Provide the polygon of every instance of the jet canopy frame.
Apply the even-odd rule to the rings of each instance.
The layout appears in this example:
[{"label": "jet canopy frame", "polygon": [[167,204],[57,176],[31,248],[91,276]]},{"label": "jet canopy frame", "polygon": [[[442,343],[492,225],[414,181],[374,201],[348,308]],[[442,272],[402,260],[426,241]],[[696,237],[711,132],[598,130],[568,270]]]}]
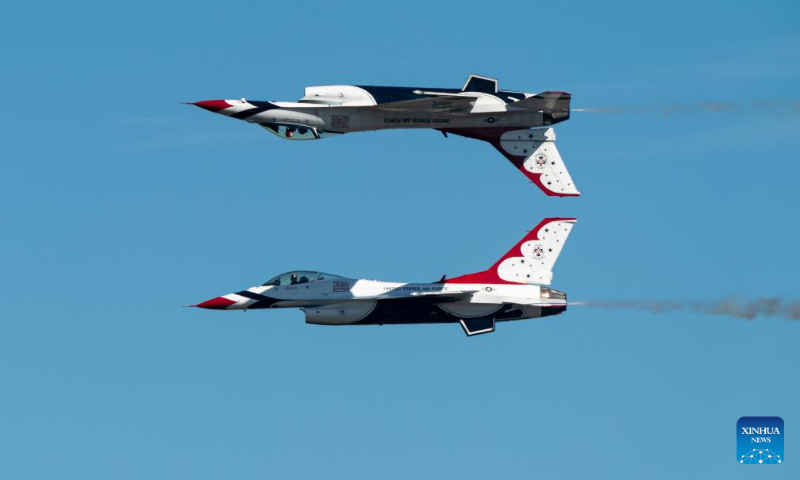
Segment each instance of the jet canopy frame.
[{"label": "jet canopy frame", "polygon": [[341,279],[345,277],[316,271],[293,270],[276,276],[261,285],[264,286],[284,286],[305,284],[317,281],[333,279]]}]

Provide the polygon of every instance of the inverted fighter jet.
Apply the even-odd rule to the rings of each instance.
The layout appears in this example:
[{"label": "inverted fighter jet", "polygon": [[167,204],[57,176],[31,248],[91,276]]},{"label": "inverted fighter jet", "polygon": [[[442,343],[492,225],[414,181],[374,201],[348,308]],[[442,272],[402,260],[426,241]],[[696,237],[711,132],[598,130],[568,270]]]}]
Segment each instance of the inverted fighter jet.
[{"label": "inverted fighter jet", "polygon": [[576,220],[572,218],[547,218],[538,225],[487,270],[448,279],[444,276],[438,281],[430,283],[402,283],[348,278],[315,271],[292,271],[275,277],[259,286],[214,298],[191,306],[219,310],[241,310],[275,308],[299,308],[305,312],[306,323],[325,325],[363,325],[445,323],[459,323],[468,336],[493,332],[496,322],[543,317],[563,313],[567,307],[566,294],[547,287],[551,283],[553,267]]},{"label": "inverted fighter jet", "polygon": [[548,126],[567,120],[570,115],[571,94],[563,92],[526,93],[498,89],[497,79],[471,75],[461,89],[441,88],[364,86],[340,85],[307,87],[303,98],[296,103],[245,100],[208,100],[191,103],[212,112],[253,123],[282,138],[293,140],[312,140],[343,133],[404,128],[426,128],[440,130],[446,138],[448,133],[485,141],[492,145],[529,179],[549,196],[579,196],[578,192],[555,145],[555,131]]}]

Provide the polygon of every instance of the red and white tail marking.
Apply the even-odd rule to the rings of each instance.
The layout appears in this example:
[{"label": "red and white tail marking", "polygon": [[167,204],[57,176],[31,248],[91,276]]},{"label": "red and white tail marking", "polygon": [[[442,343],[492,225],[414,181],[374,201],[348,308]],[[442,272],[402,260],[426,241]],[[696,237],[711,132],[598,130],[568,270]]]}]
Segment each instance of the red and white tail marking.
[{"label": "red and white tail marking", "polygon": [[576,218],[547,218],[541,222],[494,264],[487,270],[446,280],[446,283],[477,283],[549,285],[552,279],[552,269],[576,221]]},{"label": "red and white tail marking", "polygon": [[516,157],[515,165],[533,182],[547,194],[553,196],[576,196],[580,194],[575,186],[571,177],[555,144],[556,135],[552,128],[542,129],[517,130],[504,133],[500,138],[500,144],[501,152],[507,156]]}]

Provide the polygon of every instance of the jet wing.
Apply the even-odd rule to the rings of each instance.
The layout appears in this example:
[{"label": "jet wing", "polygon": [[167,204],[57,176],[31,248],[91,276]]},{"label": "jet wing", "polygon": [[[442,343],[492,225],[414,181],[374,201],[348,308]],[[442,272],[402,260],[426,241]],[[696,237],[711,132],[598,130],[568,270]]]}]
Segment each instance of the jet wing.
[{"label": "jet wing", "polygon": [[398,111],[427,111],[434,112],[469,113],[471,110],[476,100],[476,96],[456,95],[440,95],[438,94],[434,96],[408,100],[387,103],[383,103],[376,107],[383,110]]},{"label": "jet wing", "polygon": [[390,300],[427,301],[431,303],[444,303],[468,300],[479,290],[469,290],[471,291],[449,292],[435,291],[413,292],[409,295],[399,296],[394,296],[390,294],[381,295],[373,298],[376,300]]}]

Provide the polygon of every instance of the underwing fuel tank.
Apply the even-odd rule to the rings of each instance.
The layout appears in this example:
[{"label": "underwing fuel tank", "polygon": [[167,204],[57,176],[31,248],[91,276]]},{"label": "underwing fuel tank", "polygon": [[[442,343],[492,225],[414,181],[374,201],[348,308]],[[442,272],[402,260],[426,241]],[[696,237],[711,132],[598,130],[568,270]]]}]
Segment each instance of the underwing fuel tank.
[{"label": "underwing fuel tank", "polygon": [[324,325],[343,325],[352,324],[361,320],[374,310],[377,302],[373,300],[368,300],[364,301],[351,301],[316,307],[308,307],[303,309],[306,316],[306,323]]}]

